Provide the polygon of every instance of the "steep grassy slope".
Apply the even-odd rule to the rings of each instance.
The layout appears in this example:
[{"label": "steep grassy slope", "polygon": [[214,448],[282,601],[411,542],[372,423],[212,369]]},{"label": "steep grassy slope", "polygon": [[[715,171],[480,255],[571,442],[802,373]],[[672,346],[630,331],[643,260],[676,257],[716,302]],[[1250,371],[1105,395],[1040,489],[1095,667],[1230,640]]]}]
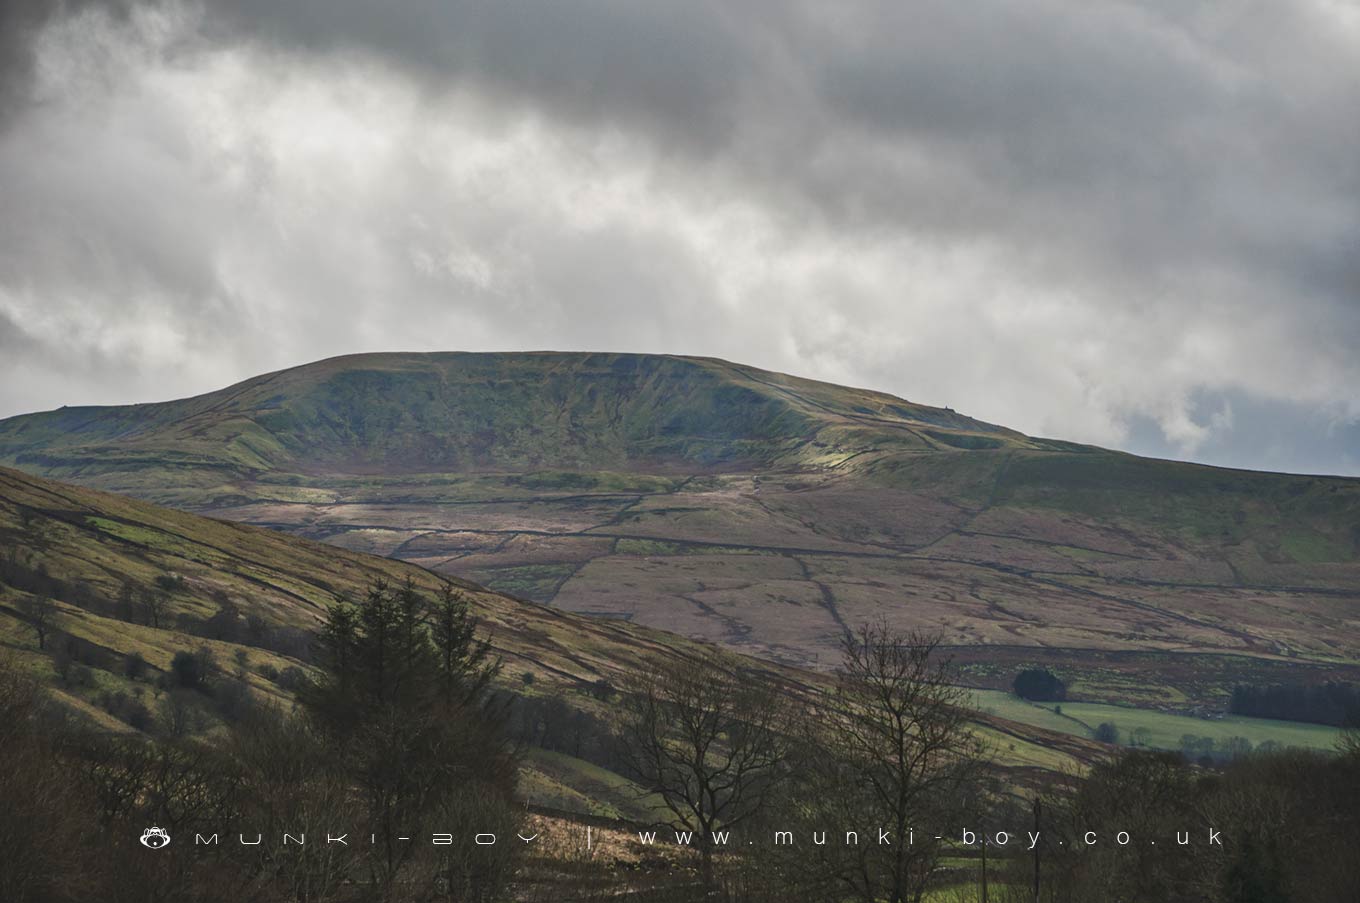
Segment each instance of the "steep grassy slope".
[{"label": "steep grassy slope", "polygon": [[[398,583],[409,578],[427,593],[450,581],[466,592],[509,673],[535,672],[551,684],[579,686],[604,678],[613,679],[666,657],[693,653],[693,644],[627,624],[590,619],[528,603],[395,560],[357,553],[254,527],[210,519],[117,496],[34,478],[0,467],[0,538],[4,555],[40,569],[66,583],[83,585],[95,597],[111,603],[125,582],[149,588],[158,576],[174,576],[164,630],[105,618],[60,601],[62,631],[86,631],[93,642],[123,643],[128,636],[149,646],[148,662],[159,668],[168,662],[169,651],[192,641],[170,628],[179,614],[210,616],[224,597],[233,601],[244,616],[258,615],[270,626],[313,630],[329,605],[342,598],[358,600],[376,578]],[[12,602],[10,587],[3,598]]]},{"label": "steep grassy slope", "polygon": [[258,471],[414,473],[556,469],[641,471],[807,463],[833,454],[861,452],[869,442],[900,448],[927,448],[936,440],[966,447],[1029,443],[1024,437],[944,410],[915,405],[883,394],[828,385],[706,359],[638,355],[636,354],[383,354],[342,357],[259,377],[209,395],[169,403],[108,408],[74,408],[10,419],[0,426],[0,458],[22,465],[85,470],[97,459],[103,472],[152,466],[207,468],[238,476]]},{"label": "steep grassy slope", "polygon": [[206,396],[163,404],[63,410],[0,421],[0,460],[30,471],[413,562],[535,601],[720,642],[740,651],[804,666],[825,667],[847,627],[872,619],[942,631],[983,687],[1004,685],[988,663],[1038,661],[1068,671],[1091,700],[1186,706],[1217,705],[1237,680],[1329,680],[1356,675],[1360,645],[1360,481],[1227,470],[1148,459],[1018,433],[879,393],[813,382],[710,359],[631,355],[519,354],[360,355],[269,374]]},{"label": "steep grassy slope", "polygon": [[[72,709],[109,730],[133,730],[106,702],[118,694],[153,705],[162,697],[158,682],[177,652],[208,646],[223,670],[238,672],[258,697],[290,705],[292,688],[265,675],[307,665],[291,653],[248,641],[224,641],[186,632],[186,621],[207,619],[227,601],[271,630],[295,628],[310,635],[326,607],[340,597],[359,598],[375,579],[407,580],[430,592],[451,579],[403,562],[354,552],[251,526],[215,520],[0,468],[0,651],[49,683],[54,693]],[[454,579],[466,593],[504,666],[501,685],[510,691],[565,700],[568,707],[610,722],[612,704],[595,693],[600,680],[621,686],[629,675],[702,651],[691,641],[627,623],[587,618],[525,602]],[[625,779],[564,755],[533,749],[526,759],[523,787],[533,802],[592,814],[640,818],[640,801]],[[1064,768],[1092,758],[1098,747],[1081,739],[980,714],[977,730],[1007,741],[1000,760],[1022,776],[1029,767]],[[125,584],[147,591],[161,580],[170,598],[157,626],[117,616],[113,610]],[[35,579],[57,602],[47,650],[40,650],[23,604]],[[748,668],[776,680],[794,694],[805,693],[823,679],[816,675],[749,659]],[[77,659],[101,662],[86,673],[61,674],[60,657],[74,639]],[[130,678],[124,664],[136,653],[147,662],[147,674]]]}]

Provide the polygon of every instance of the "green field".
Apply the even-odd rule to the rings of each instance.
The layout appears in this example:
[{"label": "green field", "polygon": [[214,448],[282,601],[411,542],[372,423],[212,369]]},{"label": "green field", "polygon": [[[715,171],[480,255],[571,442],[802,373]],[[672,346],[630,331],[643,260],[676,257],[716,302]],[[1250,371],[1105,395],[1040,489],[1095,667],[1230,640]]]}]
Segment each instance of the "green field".
[{"label": "green field", "polygon": [[983,711],[1023,723],[1080,736],[1090,737],[1098,725],[1104,722],[1114,723],[1119,730],[1122,743],[1128,744],[1135,730],[1147,729],[1146,746],[1159,749],[1179,749],[1184,734],[1207,737],[1219,742],[1235,737],[1245,738],[1254,746],[1264,742],[1273,742],[1282,746],[1327,750],[1335,748],[1340,735],[1340,730],[1328,726],[1228,715],[1217,718],[1205,718],[1122,706],[1092,703],[1066,702],[1059,704],[1061,715],[1055,712],[1053,703],[1031,703],[1004,691],[971,689],[975,706]]}]

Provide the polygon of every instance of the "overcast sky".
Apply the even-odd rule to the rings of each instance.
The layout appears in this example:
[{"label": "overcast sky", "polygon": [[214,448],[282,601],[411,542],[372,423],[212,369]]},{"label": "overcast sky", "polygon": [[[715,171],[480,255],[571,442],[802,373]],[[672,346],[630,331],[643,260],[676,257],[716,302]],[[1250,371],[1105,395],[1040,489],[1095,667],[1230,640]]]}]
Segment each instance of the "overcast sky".
[{"label": "overcast sky", "polygon": [[216,0],[207,4],[11,1],[0,4],[0,416],[70,404],[137,402],[199,393],[262,372],[337,354],[373,350],[609,350],[702,354],[894,393],[1038,434],[1233,466],[1360,475],[1360,5],[1355,0],[1092,2],[1057,0],[797,3],[601,0],[458,4],[444,0]]}]

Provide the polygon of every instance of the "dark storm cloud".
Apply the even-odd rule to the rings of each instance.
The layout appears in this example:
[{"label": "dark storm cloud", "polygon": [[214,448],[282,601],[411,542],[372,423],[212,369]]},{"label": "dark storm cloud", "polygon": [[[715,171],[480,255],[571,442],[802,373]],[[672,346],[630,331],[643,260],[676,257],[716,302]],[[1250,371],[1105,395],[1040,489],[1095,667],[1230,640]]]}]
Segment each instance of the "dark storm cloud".
[{"label": "dark storm cloud", "polygon": [[0,5],[0,126],[11,110],[22,103],[26,96],[31,83],[33,60],[32,46],[33,37],[57,10],[56,4],[47,0],[16,0]]},{"label": "dark storm cloud", "polygon": [[[101,0],[5,0],[0,6],[0,127],[4,126],[6,119],[26,103],[32,84],[34,58],[33,45],[35,37],[51,20],[76,14],[83,8],[98,4]],[[122,15],[129,6],[122,0],[105,0],[102,4],[107,10]]]},{"label": "dark storm cloud", "polygon": [[758,77],[763,66],[757,32],[747,31],[756,8],[713,2],[654,4],[607,0],[564,3],[511,1],[490,3],[414,0],[395,4],[318,0],[279,4],[265,0],[229,0],[212,8],[219,24],[236,33],[271,41],[284,48],[373,51],[428,78],[436,89],[451,79],[472,78],[528,105],[589,122],[627,121],[655,129],[671,141],[709,148],[722,141],[735,125],[735,94]]},{"label": "dark storm cloud", "polygon": [[426,75],[435,87],[466,79],[548,116],[635,129],[706,164],[732,167],[747,186],[790,194],[840,225],[905,225],[955,235],[1035,233],[1035,246],[1076,243],[1112,268],[1245,259],[1304,280],[1346,266],[1360,239],[1353,201],[1360,193],[1360,114],[1360,70],[1354,39],[1336,38],[1336,23],[1308,4],[1088,4],[1029,2],[863,2],[854,4],[550,2],[372,4],[350,0],[293,3],[235,0],[212,8],[238,31],[291,48],[368,50]]},{"label": "dark storm cloud", "polygon": [[[74,400],[112,400],[170,381],[194,391],[303,359],[376,348],[612,348],[714,354],[946,404],[1029,431],[1241,464],[1271,421],[1292,424],[1261,465],[1316,469],[1323,448],[1338,469],[1357,470],[1353,457],[1334,452],[1360,415],[1360,141],[1360,16],[1352,3],[1064,3],[1025,0],[821,3],[441,2],[434,0],[216,0],[210,4],[147,3],[121,15],[101,5],[8,7],[3,52],[9,114],[0,139],[0,177],[9,188],[0,222],[0,325],[10,344],[79,357],[46,394],[0,398],[10,411]],[[68,400],[80,372],[117,371]]]},{"label": "dark storm cloud", "polygon": [[1300,305],[1303,315],[1354,337],[1360,324],[1360,152],[1360,63],[1354,31],[1342,38],[1323,7],[1307,4],[1125,3],[948,2],[817,4],[642,4],[615,2],[408,3],[380,9],[363,2],[284,4],[242,0],[228,5],[236,27],[287,46],[365,48],[434,76],[474,80],[551,116],[635,128],[705,164],[728,168],[744,189],[787,195],[839,227],[904,228],[945,240],[991,238],[1024,250],[1024,257],[1083,288],[1120,285],[1125,305],[1145,304],[1144,293],[1193,290],[1190,275],[1208,269],[1231,270],[1270,293],[1263,303]]}]

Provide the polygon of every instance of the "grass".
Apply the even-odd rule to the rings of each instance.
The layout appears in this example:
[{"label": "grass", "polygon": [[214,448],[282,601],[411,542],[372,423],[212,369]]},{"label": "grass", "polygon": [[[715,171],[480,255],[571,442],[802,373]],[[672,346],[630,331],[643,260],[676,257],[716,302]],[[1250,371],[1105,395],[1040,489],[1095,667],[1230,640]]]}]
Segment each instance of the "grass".
[{"label": "grass", "polygon": [[[927,890],[922,903],[980,903],[982,897],[979,883],[975,877],[963,881]],[[1009,892],[1025,890],[1025,885],[1008,885],[994,879],[988,883],[991,899],[1010,899],[1002,895]],[[969,868],[975,870],[979,867],[975,864],[970,864]]]},{"label": "grass", "polygon": [[1349,556],[1349,552],[1342,541],[1334,537],[1314,533],[1290,532],[1280,538],[1280,545],[1283,551],[1297,563],[1317,563],[1346,560]]},{"label": "grass", "polygon": [[479,570],[474,575],[481,583],[496,591],[510,594],[521,598],[538,599],[550,598],[562,581],[571,575],[575,569],[571,564],[551,564],[547,565],[527,565]]},{"label": "grass", "polygon": [[[589,610],[626,611],[639,622],[730,642],[747,652],[829,664],[842,627],[889,617],[894,627],[942,629],[952,644],[1063,650],[1069,658],[1053,663],[1087,697],[1172,706],[1228,680],[1201,678],[1180,663],[1206,650],[1257,656],[1256,664],[1354,663],[1360,627],[1345,611],[1345,593],[1312,597],[1290,588],[1320,584],[1344,591],[1360,586],[1359,481],[1224,471],[1042,441],[875,393],[790,378],[715,361],[644,355],[366,355],[308,365],[207,397],[166,404],[53,412],[0,422],[0,460],[187,508],[245,504],[229,514],[378,551],[416,527],[434,531],[401,552],[457,569],[509,593]],[[376,575],[434,586],[438,578],[414,567],[36,482],[14,490],[22,504],[46,517],[43,543],[18,538],[56,572],[93,583],[107,598],[125,578],[143,585],[160,573],[181,573],[190,588],[175,597],[176,612],[211,613],[213,589],[280,624],[307,628],[337,595],[357,596]],[[684,644],[620,623],[587,622],[476,590],[476,602],[513,674],[533,669],[544,692],[637,667]],[[1072,703],[1062,716],[993,699],[999,715],[1084,738],[1102,720],[1175,748],[1184,733],[1321,747],[1331,742],[1326,728],[1197,719],[1137,708]],[[88,635],[113,649],[146,648],[164,661],[176,641],[89,621]],[[1054,768],[1065,754],[999,733],[988,735],[1003,760]],[[1144,671],[1095,670],[1091,651],[1169,651]],[[539,763],[543,792],[580,791],[581,772]],[[22,536],[8,527],[0,510],[0,541]],[[568,528],[578,543],[554,538]]]},{"label": "grass", "polygon": [[1010,767],[1031,767],[1057,772],[1075,770],[1078,763],[1070,756],[1063,752],[1037,743],[1026,741],[987,727],[974,727],[973,733],[982,739],[991,761]]},{"label": "grass", "polygon": [[[171,505],[265,523],[358,549],[402,555],[524,597],[586,612],[626,608],[636,622],[728,642],[741,650],[787,661],[824,661],[841,627],[886,618],[897,628],[943,628],[948,643],[1058,648],[1084,697],[1172,706],[1230,683],[1185,680],[1183,662],[1200,652],[1240,654],[1261,663],[1340,664],[1352,671],[1336,679],[1360,679],[1360,625],[1344,611],[1348,592],[1360,586],[1360,481],[1227,470],[1149,459],[1019,434],[875,392],[819,383],[713,360],[647,354],[364,354],[299,367],[207,396],[163,404],[69,409],[0,421],[0,461]],[[703,612],[674,592],[675,558],[756,551],[786,556],[836,549],[853,554],[841,564],[802,555],[799,574],[769,567],[739,587],[693,574],[714,606]],[[1087,650],[1175,651],[1146,674],[1145,685],[1093,686]],[[140,525],[113,517],[95,525],[109,534],[212,564],[211,549],[190,550]],[[767,599],[835,597],[815,627],[789,623],[790,608]],[[599,605],[590,576],[627,568],[626,604]],[[597,547],[553,540],[526,558],[524,538],[560,532],[604,539]],[[287,587],[316,605],[329,599],[302,583]],[[419,528],[432,531],[404,548],[399,533]],[[246,575],[280,584],[284,577],[242,567]]]},{"label": "grass", "polygon": [[583,760],[561,753],[534,747],[527,750],[525,759],[526,773],[522,788],[529,803],[581,814],[647,822],[664,816],[659,798],[641,794],[636,784],[613,772]]},{"label": "grass", "polygon": [[[359,599],[376,578],[395,584],[410,578],[421,592],[432,593],[450,580],[410,564],[321,544],[269,530],[218,521],[0,468],[0,552],[58,579],[56,630],[104,647],[111,657],[110,670],[94,670],[89,686],[59,687],[51,654],[37,651],[33,630],[18,617],[23,591],[0,583],[0,655],[12,657],[23,670],[46,682],[68,707],[108,729],[129,729],[93,705],[99,692],[152,690],[153,673],[136,685],[120,674],[127,655],[140,654],[152,669],[165,670],[176,652],[208,645],[223,668],[232,669],[237,650],[249,653],[249,684],[261,696],[288,705],[288,694],[256,673],[265,664],[280,670],[301,663],[265,650],[199,638],[169,627],[181,613],[207,617],[224,597],[275,627],[314,628],[326,605],[341,595]],[[496,655],[506,663],[501,680],[514,692],[525,669],[535,673],[534,692],[555,695],[606,720],[612,707],[577,691],[602,678],[618,686],[628,675],[698,651],[693,641],[616,622],[602,622],[530,604],[456,580],[467,596]],[[576,811],[629,816],[639,805],[624,779],[578,759],[537,754],[523,776],[529,799]],[[73,604],[66,596],[112,602],[126,581],[148,588],[158,576],[179,574],[162,628],[125,622]],[[789,679],[789,672],[771,665],[749,663]]]},{"label": "grass", "polygon": [[1099,724],[1110,721],[1119,729],[1122,742],[1128,743],[1136,729],[1145,729],[1148,733],[1146,742],[1151,748],[1174,750],[1181,748],[1181,737],[1187,734],[1222,741],[1237,737],[1245,738],[1255,746],[1267,741],[1283,746],[1325,750],[1335,749],[1340,730],[1329,726],[1229,715],[1218,718],[1208,718],[1107,704],[1072,702],[1059,703],[1061,714],[1055,713],[1053,703],[1031,703],[1006,692],[991,690],[971,690],[977,708],[1015,721],[1078,736],[1090,737]]}]

